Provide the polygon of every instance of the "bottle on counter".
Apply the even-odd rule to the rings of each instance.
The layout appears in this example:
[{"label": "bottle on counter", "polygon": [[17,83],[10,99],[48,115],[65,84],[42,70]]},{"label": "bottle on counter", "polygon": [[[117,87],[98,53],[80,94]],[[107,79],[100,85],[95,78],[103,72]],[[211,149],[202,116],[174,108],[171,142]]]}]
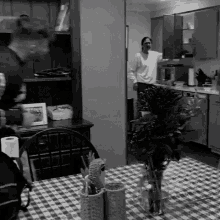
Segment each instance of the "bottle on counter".
[{"label": "bottle on counter", "polygon": [[188,73],[188,86],[195,86],[195,75],[194,68],[189,68]]}]

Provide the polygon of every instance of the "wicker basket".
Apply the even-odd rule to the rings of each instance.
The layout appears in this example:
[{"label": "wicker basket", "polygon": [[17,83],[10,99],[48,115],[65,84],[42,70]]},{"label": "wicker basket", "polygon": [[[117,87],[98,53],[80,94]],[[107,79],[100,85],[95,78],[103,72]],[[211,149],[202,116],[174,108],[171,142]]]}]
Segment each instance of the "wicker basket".
[{"label": "wicker basket", "polygon": [[109,220],[125,220],[126,218],[126,205],[125,190],[125,186],[121,183],[115,182],[111,182],[113,183],[106,183],[105,186],[106,193],[105,198],[105,203],[106,219]]},{"label": "wicker basket", "polygon": [[83,191],[81,189],[80,194],[81,212],[81,219],[84,220],[103,220],[104,218],[104,191],[103,189],[100,193],[93,195],[85,195]]}]

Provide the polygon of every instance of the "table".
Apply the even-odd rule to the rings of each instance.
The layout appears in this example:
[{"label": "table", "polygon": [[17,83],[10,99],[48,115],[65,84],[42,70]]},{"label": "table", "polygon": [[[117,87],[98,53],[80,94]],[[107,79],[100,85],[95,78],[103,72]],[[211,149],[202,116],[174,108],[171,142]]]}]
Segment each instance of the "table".
[{"label": "table", "polygon": [[[123,182],[126,186],[126,206],[127,220],[136,220],[153,219],[160,220],[164,219],[171,220],[220,220],[220,171],[203,163],[190,158],[183,158],[179,163],[175,162],[171,162],[164,174],[164,182],[168,183],[169,192],[170,196],[169,200],[169,204],[166,208],[164,217],[157,216],[153,218],[146,212],[142,209],[137,201],[136,192],[136,185],[140,176],[141,164],[135,164],[127,166],[106,170],[106,179],[108,182],[115,181]],[[81,179],[82,181],[81,175],[69,176],[34,182],[34,188],[31,194],[31,203],[26,213],[20,211],[19,216],[19,220],[37,219],[41,220],[45,219],[49,220],[68,219],[81,220],[80,215],[79,192],[82,186]]]}]

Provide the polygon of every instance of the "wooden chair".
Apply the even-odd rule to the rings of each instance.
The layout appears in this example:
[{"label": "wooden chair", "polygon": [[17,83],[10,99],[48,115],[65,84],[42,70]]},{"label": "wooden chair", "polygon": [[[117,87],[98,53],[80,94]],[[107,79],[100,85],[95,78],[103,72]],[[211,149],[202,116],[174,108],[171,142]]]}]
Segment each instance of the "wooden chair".
[{"label": "wooden chair", "polygon": [[30,172],[32,181],[36,180],[34,177],[35,175],[38,180],[46,179],[74,174],[80,173],[80,168],[85,168],[82,161],[82,156],[87,164],[88,162],[88,157],[89,152],[94,153],[95,158],[99,158],[98,153],[95,148],[89,140],[85,137],[79,133],[70,129],[64,128],[50,128],[39,132],[26,141],[21,148],[19,152],[20,156],[26,151],[27,151],[29,166],[30,166]]}]

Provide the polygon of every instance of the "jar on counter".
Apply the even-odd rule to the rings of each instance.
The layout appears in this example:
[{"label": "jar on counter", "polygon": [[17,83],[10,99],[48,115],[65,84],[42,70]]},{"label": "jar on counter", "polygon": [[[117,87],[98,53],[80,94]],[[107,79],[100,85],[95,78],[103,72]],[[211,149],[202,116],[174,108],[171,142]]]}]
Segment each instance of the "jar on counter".
[{"label": "jar on counter", "polygon": [[195,75],[194,68],[189,68],[188,73],[188,86],[195,86]]}]

